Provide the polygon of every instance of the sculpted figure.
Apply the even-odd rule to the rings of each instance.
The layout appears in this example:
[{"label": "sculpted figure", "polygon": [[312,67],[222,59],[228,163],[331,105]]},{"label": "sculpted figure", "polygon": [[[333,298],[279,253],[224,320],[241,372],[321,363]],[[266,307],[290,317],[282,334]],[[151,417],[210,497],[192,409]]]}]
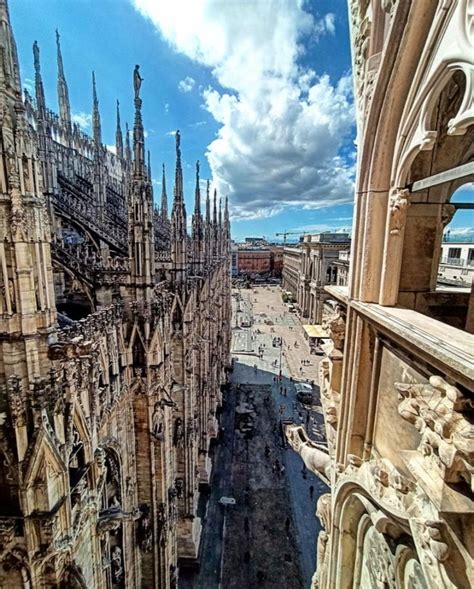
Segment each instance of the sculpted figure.
[{"label": "sculpted figure", "polygon": [[332,465],[331,457],[317,444],[309,439],[305,430],[302,426],[294,425],[288,425],[285,430],[285,434],[290,445],[301,457],[304,463],[309,470],[321,478],[326,482],[330,480]]},{"label": "sculpted figure", "polygon": [[143,79],[140,75],[139,69],[140,65],[136,65],[134,71],[133,82],[134,80],[135,99],[138,99],[141,86]]},{"label": "sculpted figure", "polygon": [[156,403],[154,408],[154,412],[152,418],[152,435],[158,440],[163,440],[163,426],[162,417],[163,417],[161,408],[160,403]]},{"label": "sculpted figure", "polygon": [[112,552],[111,559],[112,563],[112,576],[115,583],[120,583],[123,578],[122,553],[120,546],[115,546]]},{"label": "sculpted figure", "polygon": [[174,445],[180,447],[182,446],[184,437],[184,432],[182,420],[179,416],[175,422],[174,441]]}]

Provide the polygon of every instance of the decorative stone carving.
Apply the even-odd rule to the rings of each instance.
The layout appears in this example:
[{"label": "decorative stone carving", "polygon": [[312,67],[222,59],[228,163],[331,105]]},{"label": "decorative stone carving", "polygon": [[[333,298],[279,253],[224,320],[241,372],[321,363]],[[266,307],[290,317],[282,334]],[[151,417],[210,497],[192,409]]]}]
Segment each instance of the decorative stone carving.
[{"label": "decorative stone carving", "polygon": [[122,582],[124,573],[123,566],[122,555],[122,551],[119,546],[115,546],[112,550],[111,557],[111,566],[112,576],[113,582],[118,584]]},{"label": "decorative stone carving", "polygon": [[287,425],[285,429],[285,435],[290,445],[301,457],[307,468],[326,482],[330,481],[332,468],[332,460],[323,447],[309,439],[305,430],[302,426],[292,425]]},{"label": "decorative stone carving", "polygon": [[446,483],[458,483],[464,480],[474,492],[474,426],[471,420],[465,414],[472,411],[474,407],[472,400],[467,398],[455,387],[449,384],[438,376],[431,376],[428,383],[411,384],[401,383],[395,383],[395,387],[399,394],[399,400],[398,411],[402,418],[414,425],[421,435],[418,451],[424,456],[427,464],[435,469]]},{"label": "decorative stone carving", "polygon": [[340,306],[338,304],[334,317],[330,320],[328,324],[330,333],[330,336],[336,350],[343,351],[344,345],[346,323],[342,315],[342,311]]},{"label": "decorative stone carving", "polygon": [[374,589],[382,588],[391,589],[396,589],[396,584],[394,571],[393,560],[389,547],[383,536],[373,528],[370,528],[366,535],[364,546],[364,551],[365,565],[369,574],[367,575],[370,580],[370,587]]},{"label": "decorative stone carving", "polygon": [[397,192],[390,196],[390,219],[389,230],[391,235],[399,235],[405,224],[407,207],[411,204],[409,199],[410,193],[408,189],[397,190]]},{"label": "decorative stone carving", "polygon": [[444,227],[450,223],[456,211],[456,207],[453,205],[448,203],[441,206],[441,222],[443,226]]},{"label": "decorative stone carving", "polygon": [[163,421],[164,417],[163,410],[161,403],[157,402],[154,407],[154,410],[152,418],[152,435],[156,441],[162,441],[164,438],[164,434]]},{"label": "decorative stone carving", "polygon": [[147,553],[152,550],[152,538],[153,538],[150,514],[150,509],[148,505],[144,504],[140,506],[141,515],[138,521],[138,540],[140,548],[143,552]]},{"label": "decorative stone carving", "polygon": [[182,418],[178,417],[175,421],[175,424],[173,440],[175,446],[178,447],[182,447],[184,442],[184,431]]},{"label": "decorative stone carving", "polygon": [[440,521],[429,520],[422,523],[422,530],[421,539],[422,545],[428,553],[430,557],[439,562],[445,561],[449,555],[449,547],[443,540],[442,535],[442,531],[445,525]]}]

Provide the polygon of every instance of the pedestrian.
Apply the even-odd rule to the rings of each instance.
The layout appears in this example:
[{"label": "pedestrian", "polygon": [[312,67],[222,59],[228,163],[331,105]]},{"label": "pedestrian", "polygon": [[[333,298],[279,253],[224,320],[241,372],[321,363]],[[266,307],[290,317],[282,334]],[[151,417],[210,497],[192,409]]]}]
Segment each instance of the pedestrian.
[{"label": "pedestrian", "polygon": [[284,476],[286,469],[284,465],[281,465],[280,470],[280,476]]},{"label": "pedestrian", "polygon": [[267,443],[266,445],[265,448],[265,456],[268,457],[270,456],[271,452],[271,450]]},{"label": "pedestrian", "polygon": [[313,500],[314,490],[314,486],[312,485],[310,485],[309,489],[310,499]]},{"label": "pedestrian", "polygon": [[285,521],[285,526],[286,532],[288,535],[291,523],[291,522],[289,517],[287,517]]}]

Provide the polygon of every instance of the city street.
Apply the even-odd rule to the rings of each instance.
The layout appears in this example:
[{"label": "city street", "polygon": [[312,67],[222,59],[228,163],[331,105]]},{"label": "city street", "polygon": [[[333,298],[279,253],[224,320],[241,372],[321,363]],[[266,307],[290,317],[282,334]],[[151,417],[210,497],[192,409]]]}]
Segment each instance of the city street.
[{"label": "city street", "polygon": [[[241,289],[239,297],[233,296],[233,342],[232,351],[234,366],[221,417],[221,439],[216,450],[212,486],[204,524],[200,571],[184,586],[202,589],[220,588],[225,589],[261,587],[288,589],[308,589],[316,564],[316,541],[320,522],[314,514],[317,498],[328,489],[316,476],[306,470],[300,457],[286,445],[280,425],[280,420],[303,423],[313,439],[324,444],[324,425],[319,405],[318,368],[320,357],[311,355],[298,318],[288,312],[282,301],[280,288],[260,286],[253,289]],[[316,402],[310,410],[296,400],[295,381],[315,382]],[[230,504],[222,505],[228,499]]]}]

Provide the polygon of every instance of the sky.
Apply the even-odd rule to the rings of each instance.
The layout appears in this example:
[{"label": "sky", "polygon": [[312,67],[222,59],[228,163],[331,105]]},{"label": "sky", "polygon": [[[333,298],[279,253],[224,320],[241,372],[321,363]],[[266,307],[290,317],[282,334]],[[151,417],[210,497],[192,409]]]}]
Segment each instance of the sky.
[{"label": "sky", "polygon": [[[306,232],[351,230],[353,209],[355,161],[355,127],[346,0],[174,0],[170,1],[140,0],[10,0],[10,12],[18,47],[23,85],[34,95],[32,44],[37,39],[41,50],[42,73],[48,107],[57,112],[55,28],[59,30],[73,117],[89,133],[92,105],[91,74],[95,70],[104,142],[113,149],[115,138],[115,104],[119,99],[122,123],[133,124],[133,91],[132,74],[135,63],[140,65],[146,145],[151,154],[155,200],[160,201],[162,163],[166,165],[168,195],[171,200],[175,160],[174,131],[180,128],[188,216],[193,210],[196,159],[201,161],[201,179],[210,178],[221,196],[229,195],[233,238],[240,241],[247,236],[262,236],[275,241],[277,232]],[[450,227],[452,237],[474,236],[472,213],[457,213]],[[463,192],[463,200],[472,199],[472,192]],[[298,237],[290,234],[287,241]]]}]

